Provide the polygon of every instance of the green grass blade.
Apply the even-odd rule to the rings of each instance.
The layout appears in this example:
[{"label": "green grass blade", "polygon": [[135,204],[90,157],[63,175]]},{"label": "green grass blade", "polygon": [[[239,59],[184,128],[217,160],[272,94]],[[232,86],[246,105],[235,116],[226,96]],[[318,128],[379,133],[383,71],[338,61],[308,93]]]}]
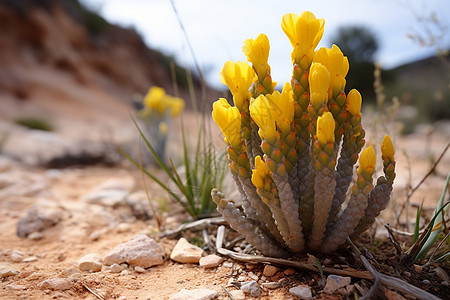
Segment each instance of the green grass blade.
[{"label": "green grass blade", "polygon": [[422,210],[423,204],[423,200],[421,204],[418,208],[416,216],[416,222],[414,230],[414,243],[418,240],[419,236],[420,224],[420,217]]},{"label": "green grass blade", "polygon": [[183,195],[185,195],[187,203],[186,202],[185,208],[194,218],[196,217],[195,202],[189,195],[189,191],[188,193],[189,188],[186,188],[186,187],[181,180],[181,178],[176,170],[172,160],[170,160],[173,171],[177,180],[177,185]]},{"label": "green grass blade", "polygon": [[449,203],[444,204],[445,195],[446,195],[450,179],[450,172],[447,176],[446,181],[436,208],[434,216],[432,220],[429,225],[433,229],[429,231],[429,235],[424,242],[423,246],[422,246],[417,254],[414,259],[415,262],[425,257],[428,252],[438,237],[442,230],[442,226],[435,228],[437,224],[443,223],[443,215],[447,208],[446,208]]},{"label": "green grass blade", "polygon": [[193,191],[194,185],[193,187],[191,176],[191,172],[189,158],[188,152],[186,139],[184,130],[184,126],[183,125],[181,131],[182,129],[183,150],[183,155],[185,168],[186,178],[186,183],[187,193],[190,197],[186,196],[186,197],[194,200],[195,194]]},{"label": "green grass blade", "polygon": [[132,115],[131,117],[133,122],[139,132],[140,135],[144,141],[146,145],[151,152],[157,163],[166,173],[175,184],[176,182],[175,178],[173,175],[171,171],[163,161],[159,155],[157,153],[148,140],[145,136],[141,129]]},{"label": "green grass blade", "polygon": [[[147,169],[143,168],[142,167],[142,171],[159,185],[171,195],[178,202],[183,205],[185,205],[184,204],[180,197],[174,193],[173,192],[169,187],[160,181],[157,177],[150,173]],[[126,153],[119,147],[117,147],[118,151],[126,158],[136,166],[136,167],[141,168],[140,164],[137,162]]]}]

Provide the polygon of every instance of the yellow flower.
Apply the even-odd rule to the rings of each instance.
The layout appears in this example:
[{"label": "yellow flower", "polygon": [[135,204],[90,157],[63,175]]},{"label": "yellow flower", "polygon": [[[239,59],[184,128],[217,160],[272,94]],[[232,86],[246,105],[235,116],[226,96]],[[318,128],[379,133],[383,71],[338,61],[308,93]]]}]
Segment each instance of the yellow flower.
[{"label": "yellow flower", "polygon": [[251,180],[255,187],[261,189],[264,187],[264,182],[266,177],[270,176],[271,172],[265,163],[261,158],[259,155],[255,157],[255,169],[252,170],[252,175]]},{"label": "yellow flower", "polygon": [[266,95],[267,100],[268,99],[272,109],[271,109],[274,115],[275,121],[280,131],[287,133],[291,131],[291,124],[293,120],[294,116],[294,105],[293,94],[290,83],[285,83],[282,92],[275,91],[271,94]]},{"label": "yellow flower", "polygon": [[319,143],[324,144],[330,143],[330,142],[334,143],[335,139],[335,133],[334,135],[335,127],[335,122],[331,112],[325,112],[323,115],[318,117],[317,122],[317,136]]},{"label": "yellow flower", "polygon": [[288,37],[294,49],[295,57],[300,58],[305,55],[312,58],[312,54],[322,37],[324,29],[324,19],[317,19],[312,12],[304,11],[300,16],[290,13],[283,16],[281,26],[283,30]]},{"label": "yellow flower", "polygon": [[311,66],[309,75],[310,93],[310,98],[311,102],[316,109],[319,109],[322,105],[326,103],[328,99],[328,90],[330,82],[330,74],[326,67],[320,63],[313,63]]},{"label": "yellow flower", "polygon": [[349,65],[347,57],[345,57],[337,45],[333,45],[331,49],[324,47],[321,48],[317,51],[314,54],[313,62],[318,62],[322,64],[327,68],[330,73],[330,88],[342,90],[344,87],[346,82],[345,79],[349,69]]},{"label": "yellow flower", "polygon": [[213,120],[217,123],[226,139],[227,143],[231,145],[234,149],[240,149],[241,143],[241,136],[240,132],[241,122],[241,116],[239,110],[235,107],[230,106],[226,99],[221,98],[213,103],[213,110],[212,114]]},{"label": "yellow flower", "polygon": [[269,41],[266,35],[261,33],[257,37],[255,40],[251,39],[247,39],[244,43],[244,45],[242,49],[244,54],[247,56],[247,61],[251,62],[257,71],[258,73],[267,71],[266,68],[271,69],[268,65],[268,59],[270,47]]},{"label": "yellow flower", "polygon": [[143,100],[144,109],[144,115],[148,115],[151,111],[155,111],[159,114],[162,115],[166,114],[169,110],[172,117],[180,114],[184,107],[184,100],[180,98],[167,95],[164,89],[160,87],[155,86],[150,88]]},{"label": "yellow flower", "polygon": [[357,170],[358,175],[362,173],[360,172],[365,172],[369,174],[370,175],[372,175],[374,171],[376,162],[376,155],[374,149],[370,146],[364,150],[361,154],[359,160],[359,165],[358,172]]},{"label": "yellow flower", "polygon": [[387,135],[385,135],[382,142],[381,146],[382,156],[385,156],[390,159],[388,160],[394,161],[394,158],[395,150],[392,143],[391,138]]},{"label": "yellow flower", "polygon": [[256,99],[252,99],[250,103],[250,113],[251,117],[259,127],[259,133],[262,138],[266,140],[270,144],[274,144],[277,138],[276,131],[275,123],[276,117],[276,112],[274,112],[269,100],[263,95],[259,95]]},{"label": "yellow flower", "polygon": [[244,62],[237,62],[227,61],[224,65],[220,73],[220,79],[222,83],[228,86],[230,90],[234,97],[236,107],[240,110],[242,110],[243,101],[246,97],[250,97],[249,89],[252,84],[255,77],[255,73],[251,66]]},{"label": "yellow flower", "polygon": [[355,89],[353,89],[348,93],[347,98],[347,111],[351,113],[349,114],[355,115],[359,114],[361,109],[362,101],[362,97],[360,93]]}]

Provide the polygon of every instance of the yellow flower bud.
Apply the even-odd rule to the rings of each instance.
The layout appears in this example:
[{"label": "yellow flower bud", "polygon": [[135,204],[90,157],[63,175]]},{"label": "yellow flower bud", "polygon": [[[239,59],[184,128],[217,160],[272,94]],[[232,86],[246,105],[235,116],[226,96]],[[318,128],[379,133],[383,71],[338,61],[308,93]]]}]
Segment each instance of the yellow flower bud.
[{"label": "yellow flower bud", "polygon": [[263,66],[267,65],[270,47],[269,41],[266,35],[261,33],[257,37],[255,40],[251,39],[247,39],[244,43],[244,45],[242,49],[244,54],[247,56],[247,61],[251,62],[255,67],[257,69]]},{"label": "yellow flower bud", "polygon": [[237,62],[227,61],[224,65],[220,73],[220,79],[222,83],[228,86],[236,101],[235,105],[241,110],[243,109],[242,102],[245,97],[250,97],[249,89],[252,84],[255,77],[255,73],[251,66],[244,62]]},{"label": "yellow flower bud", "polygon": [[348,93],[347,98],[347,111],[351,113],[349,114],[355,115],[359,114],[361,109],[362,102],[362,98],[360,93],[356,89],[353,89]]},{"label": "yellow flower bud", "polygon": [[385,135],[382,142],[381,147],[382,155],[387,157],[390,159],[388,160],[394,161],[394,156],[395,152],[391,138],[387,135]]},{"label": "yellow flower bud", "polygon": [[294,116],[294,105],[293,94],[290,83],[286,83],[283,87],[282,93],[275,91],[271,94],[265,95],[271,107],[271,111],[278,127],[282,132],[289,132],[291,129],[291,124],[293,120]]},{"label": "yellow flower bud", "polygon": [[265,163],[261,158],[260,156],[256,156],[255,159],[255,169],[252,170],[252,176],[251,180],[255,187],[262,189],[264,186],[264,179],[269,176],[270,176],[271,173],[269,169]]},{"label": "yellow flower bud", "polygon": [[283,30],[288,37],[293,47],[299,46],[304,56],[310,49],[314,50],[317,46],[322,37],[324,29],[324,19],[317,19],[312,12],[305,11],[299,16],[295,14],[291,13],[284,15],[282,21],[281,26]]},{"label": "yellow flower bud", "polygon": [[259,95],[256,99],[252,99],[250,103],[250,114],[252,119],[253,119],[260,129],[259,132],[263,139],[268,140],[269,144],[273,144],[276,140],[276,128],[275,126],[276,114],[273,110],[268,99],[263,95]]},{"label": "yellow flower bud", "polygon": [[314,54],[313,62],[318,62],[322,64],[327,68],[330,73],[330,88],[342,90],[345,85],[345,78],[347,74],[349,69],[349,65],[347,57],[345,57],[337,45],[333,45],[331,49],[324,47],[321,48],[317,51]]},{"label": "yellow flower bud", "polygon": [[320,63],[313,63],[311,66],[309,76],[310,92],[310,96],[311,102],[316,109],[319,109],[322,105],[326,103],[328,99],[328,90],[330,82],[330,74],[326,67]]},{"label": "yellow flower bud", "polygon": [[213,103],[213,110],[212,115],[213,119],[217,124],[220,128],[222,132],[225,137],[226,142],[234,148],[239,149],[241,142],[241,136],[240,132],[241,122],[241,116],[239,110],[235,107],[230,106],[226,99],[221,98]]},{"label": "yellow flower bud", "polygon": [[335,133],[334,135],[335,127],[335,122],[331,112],[325,112],[323,115],[318,117],[317,122],[317,136],[319,143],[324,144],[326,144],[332,142],[334,143],[335,139]]},{"label": "yellow flower bud", "polygon": [[361,154],[359,160],[359,167],[357,173],[360,174],[364,171],[370,175],[374,173],[376,161],[376,155],[374,149],[370,146],[364,150]]}]

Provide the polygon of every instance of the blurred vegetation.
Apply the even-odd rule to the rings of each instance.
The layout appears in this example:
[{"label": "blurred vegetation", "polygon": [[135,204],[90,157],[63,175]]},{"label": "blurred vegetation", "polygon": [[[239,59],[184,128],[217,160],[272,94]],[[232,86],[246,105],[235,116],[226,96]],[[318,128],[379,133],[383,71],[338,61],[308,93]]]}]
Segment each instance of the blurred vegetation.
[{"label": "blurred vegetation", "polygon": [[374,91],[373,87],[374,77],[374,57],[379,48],[379,43],[375,35],[370,28],[362,26],[343,26],[338,29],[335,35],[332,39],[332,43],[338,45],[341,50],[348,59],[350,67],[349,72],[346,78],[347,82],[346,85],[349,90],[357,87],[365,99],[371,99],[371,102],[374,101]]},{"label": "blurred vegetation", "polygon": [[29,129],[32,129],[46,131],[53,131],[53,127],[48,121],[38,117],[26,117],[15,120],[14,123],[20,125]]},{"label": "blurred vegetation", "polygon": [[84,5],[78,0],[68,0],[72,2],[81,15],[81,18],[83,23],[87,29],[89,33],[93,35],[97,35],[102,33],[106,31],[111,25],[111,24],[102,17],[101,17],[99,13],[95,11],[90,8],[88,8]]}]

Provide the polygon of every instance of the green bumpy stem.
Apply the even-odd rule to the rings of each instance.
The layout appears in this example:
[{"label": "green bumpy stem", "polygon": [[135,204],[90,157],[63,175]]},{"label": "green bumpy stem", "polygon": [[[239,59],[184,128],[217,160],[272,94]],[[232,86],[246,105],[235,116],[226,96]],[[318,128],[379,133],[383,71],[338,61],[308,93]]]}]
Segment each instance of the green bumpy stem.
[{"label": "green bumpy stem", "polygon": [[346,97],[345,92],[341,91],[333,96],[332,100],[329,102],[328,106],[329,110],[332,114],[335,121],[335,149],[336,151],[339,144],[344,133],[344,127],[347,119],[346,102]]},{"label": "green bumpy stem", "polygon": [[258,250],[262,252],[264,256],[283,257],[288,257],[289,253],[278,245],[272,238],[261,231],[259,227],[246,218],[244,214],[236,207],[234,205],[232,201],[227,201],[222,193],[214,188],[211,192],[212,199],[217,205],[217,209],[224,217],[224,218],[231,227],[238,232],[251,244]]},{"label": "green bumpy stem", "polygon": [[359,222],[351,236],[351,240],[356,240],[360,235],[362,233],[369,229],[371,225],[375,222],[376,217],[379,216],[380,212],[385,209],[390,199],[391,193],[393,188],[392,187],[384,176],[380,176],[377,181],[377,185],[371,191],[369,195],[367,208],[365,210],[364,215]]},{"label": "green bumpy stem", "polygon": [[308,127],[309,129],[310,118],[307,112],[310,100],[309,93],[309,83],[308,79],[310,66],[312,61],[308,60],[306,56],[305,56],[300,59],[295,59],[291,81],[294,103],[294,125],[296,130],[297,142],[296,148],[298,157],[297,166],[298,192],[295,196],[296,201],[300,201],[305,193],[309,174],[308,169],[311,163],[310,148],[311,140]]},{"label": "green bumpy stem", "polygon": [[338,158],[337,171],[335,175],[335,179],[337,183],[335,194],[330,212],[329,220],[329,224],[332,224],[340,210],[342,204],[345,200],[346,194],[352,180],[353,174],[353,168],[358,158],[360,152],[365,143],[364,136],[365,138],[365,132],[361,124],[361,114],[355,115],[350,115],[350,113],[347,115],[348,119],[344,126],[344,135],[340,157]]},{"label": "green bumpy stem", "polygon": [[244,146],[242,144],[241,148],[237,150],[230,146],[227,149],[230,168],[232,172],[233,176],[237,176],[237,181],[235,180],[239,187],[239,190],[244,192],[243,202],[242,206],[247,217],[257,224],[259,224],[266,233],[271,234],[276,238],[280,238],[280,234],[278,232],[269,208],[262,202],[256,191],[256,189],[251,182],[251,176],[250,163]]},{"label": "green bumpy stem", "polygon": [[264,186],[257,189],[258,193],[263,201],[269,206],[272,212],[272,215],[276,222],[277,227],[283,239],[279,241],[281,245],[287,245],[290,249],[294,249],[297,247],[295,245],[291,244],[292,240],[290,236],[290,230],[284,212],[281,207],[277,189],[275,184],[271,176],[263,177]]},{"label": "green bumpy stem", "polygon": [[313,160],[315,165],[316,173],[314,184],[315,191],[314,198],[314,218],[308,245],[311,250],[318,250],[324,237],[330,208],[333,197],[336,184],[334,177],[336,160],[333,141],[324,145],[318,141],[315,141],[314,146]]},{"label": "green bumpy stem", "polygon": [[346,242],[346,238],[352,234],[355,228],[363,216],[368,203],[368,196],[373,187],[372,182],[372,173],[363,171],[358,176],[356,186],[353,187],[352,194],[346,209],[345,209],[340,217],[331,227],[327,232],[326,237],[321,246],[320,251],[324,253],[329,253],[335,251],[338,247]]}]

